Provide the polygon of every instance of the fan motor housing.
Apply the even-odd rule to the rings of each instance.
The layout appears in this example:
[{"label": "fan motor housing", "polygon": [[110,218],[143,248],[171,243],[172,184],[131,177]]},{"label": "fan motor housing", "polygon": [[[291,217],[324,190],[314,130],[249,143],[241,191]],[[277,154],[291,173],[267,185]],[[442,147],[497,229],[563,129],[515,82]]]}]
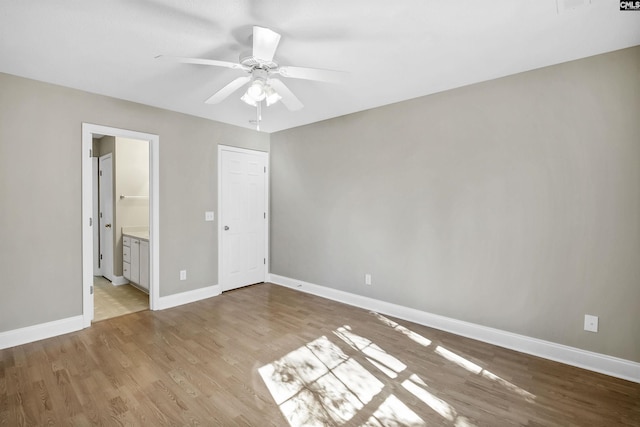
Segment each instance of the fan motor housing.
[{"label": "fan motor housing", "polygon": [[240,63],[245,66],[253,69],[257,68],[260,69],[264,69],[268,70],[277,68],[278,64],[273,61],[264,61],[254,57],[251,52],[245,52],[240,55],[239,60]]}]

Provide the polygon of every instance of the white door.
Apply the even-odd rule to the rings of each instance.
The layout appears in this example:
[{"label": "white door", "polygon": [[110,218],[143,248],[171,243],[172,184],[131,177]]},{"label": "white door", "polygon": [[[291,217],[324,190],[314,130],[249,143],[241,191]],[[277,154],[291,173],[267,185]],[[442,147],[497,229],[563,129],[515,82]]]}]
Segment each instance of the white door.
[{"label": "white door", "polygon": [[220,161],[220,216],[220,283],[223,291],[265,281],[266,273],[266,237],[267,233],[266,182],[266,173],[267,153],[221,147],[219,151]]},{"label": "white door", "polygon": [[[99,173],[98,158],[94,157],[92,159],[92,193],[93,197],[92,204],[93,212],[91,217],[95,219],[99,218]],[[97,225],[92,227],[93,233],[93,276],[101,276],[100,261],[100,250],[99,245],[100,229]]]},{"label": "white door", "polygon": [[104,277],[111,281],[114,281],[113,270],[113,191],[112,168],[112,155],[108,154],[100,157],[99,162],[99,173],[100,213],[99,217],[100,237],[100,254],[101,272]]}]

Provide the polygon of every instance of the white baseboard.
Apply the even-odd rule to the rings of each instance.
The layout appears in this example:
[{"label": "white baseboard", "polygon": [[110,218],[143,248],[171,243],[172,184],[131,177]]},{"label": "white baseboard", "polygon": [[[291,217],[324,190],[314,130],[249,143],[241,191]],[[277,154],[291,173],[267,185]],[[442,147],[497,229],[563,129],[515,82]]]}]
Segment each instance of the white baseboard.
[{"label": "white baseboard", "polygon": [[367,297],[362,296],[273,274],[269,274],[269,279],[272,283],[377,312],[423,325],[521,352],[635,382],[640,384],[640,363],[534,338],[476,324],[434,314]]},{"label": "white baseboard", "polygon": [[219,284],[193,290],[158,298],[158,305],[153,309],[158,310],[166,309],[190,303],[216,296],[221,295],[221,288]]},{"label": "white baseboard", "polygon": [[112,285],[117,286],[128,284],[129,282],[127,279],[122,276],[115,276],[114,275],[113,280],[111,280]]},{"label": "white baseboard", "polygon": [[30,326],[4,332],[0,332],[0,349],[4,349],[68,333],[77,331],[83,329],[83,315],[72,317]]},{"label": "white baseboard", "polygon": [[[4,332],[0,332],[0,349],[8,348],[64,334],[77,331],[84,328],[84,317],[81,315],[73,317],[59,320],[31,326],[8,331]],[[220,295],[222,288],[218,285],[215,285],[198,289],[168,296],[159,298],[157,310],[165,309],[185,304]]]}]

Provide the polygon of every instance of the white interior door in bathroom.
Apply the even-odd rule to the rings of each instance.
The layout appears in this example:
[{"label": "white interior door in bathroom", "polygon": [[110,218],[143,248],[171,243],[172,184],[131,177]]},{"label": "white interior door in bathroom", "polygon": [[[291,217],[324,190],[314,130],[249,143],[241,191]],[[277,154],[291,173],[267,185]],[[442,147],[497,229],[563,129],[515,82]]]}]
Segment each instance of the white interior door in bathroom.
[{"label": "white interior door in bathroom", "polygon": [[[91,158],[92,164],[92,209],[92,218],[99,218],[99,166],[97,157]],[[96,226],[92,227],[93,233],[93,276],[102,276],[100,266],[100,228]]]},{"label": "white interior door in bathroom", "polygon": [[100,213],[99,217],[100,237],[100,258],[102,275],[110,281],[114,281],[113,268],[113,246],[114,242],[113,237],[113,181],[112,154],[107,154],[100,157],[99,164],[99,173]]}]

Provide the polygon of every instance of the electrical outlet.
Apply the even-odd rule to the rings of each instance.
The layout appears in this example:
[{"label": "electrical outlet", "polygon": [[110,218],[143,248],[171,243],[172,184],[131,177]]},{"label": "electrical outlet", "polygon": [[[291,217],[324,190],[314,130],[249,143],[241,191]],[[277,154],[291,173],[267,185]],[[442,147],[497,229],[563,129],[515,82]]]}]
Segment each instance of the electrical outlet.
[{"label": "electrical outlet", "polygon": [[213,211],[206,211],[205,214],[205,221],[214,221],[215,216]]},{"label": "electrical outlet", "polygon": [[187,271],[185,270],[180,270],[180,280],[186,280],[187,278]]},{"label": "electrical outlet", "polygon": [[584,330],[587,331],[594,332],[598,332],[598,317],[593,315],[590,315],[586,314],[584,320]]},{"label": "electrical outlet", "polygon": [[371,285],[372,283],[372,281],[371,274],[365,274],[365,285]]}]

